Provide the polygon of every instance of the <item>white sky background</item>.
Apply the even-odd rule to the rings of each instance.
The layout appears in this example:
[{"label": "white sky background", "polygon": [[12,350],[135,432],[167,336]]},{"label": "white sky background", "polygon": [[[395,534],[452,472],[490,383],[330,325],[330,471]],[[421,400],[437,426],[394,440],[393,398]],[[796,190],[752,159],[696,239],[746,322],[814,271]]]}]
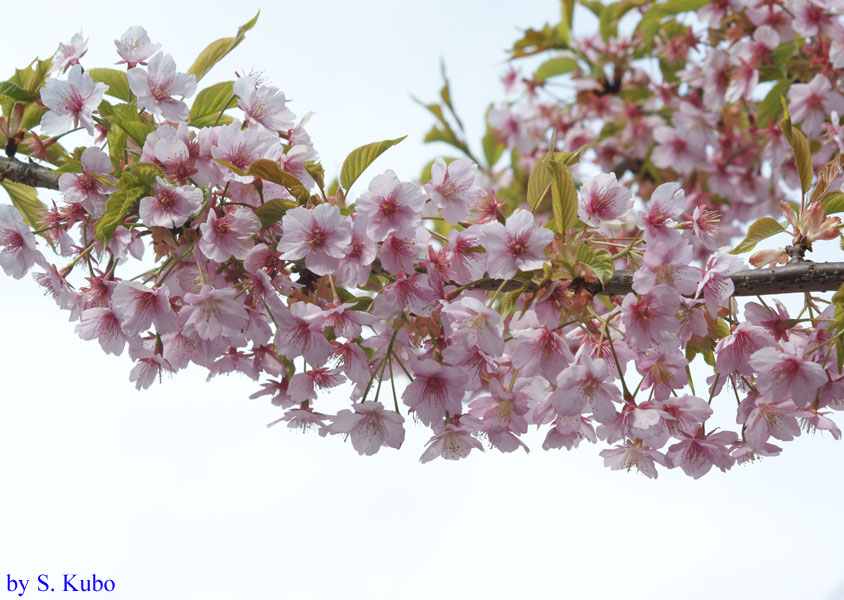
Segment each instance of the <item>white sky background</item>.
[{"label": "white sky background", "polygon": [[[605,469],[595,447],[545,453],[538,435],[530,437],[531,455],[485,452],[460,462],[417,463],[427,436],[411,423],[403,451],[384,450],[372,458],[359,457],[347,442],[263,426],[281,415],[267,401],[247,399],[258,386],[244,377],[221,377],[206,385],[202,369],[192,369],[140,393],[128,382],[129,358],[105,356],[96,342],[85,342],[29,277],[19,282],[0,275],[0,598],[4,597],[6,576],[35,580],[38,574],[93,573],[118,583],[113,598],[308,598],[563,597],[582,599],[843,598],[840,553],[844,446],[818,434],[784,445],[784,456],[693,481],[678,471],[661,471],[658,481]],[[316,110],[309,129],[328,173],[336,174],[346,152],[363,143],[410,134],[409,138],[379,159],[367,176],[392,168],[411,179],[438,150],[420,142],[433,121],[407,94],[433,101],[439,89],[439,58],[446,59],[454,100],[477,141],[486,104],[501,97],[502,52],[516,37],[518,28],[541,25],[558,15],[554,0],[523,2],[362,2],[285,3],[261,7],[261,19],[242,44],[201,82],[200,88],[253,67],[286,92],[297,115]],[[3,8],[2,78],[38,55],[45,57],[80,28],[91,38],[85,66],[107,66],[117,60],[112,41],[132,25],[142,24],[184,71],[207,42],[230,35],[260,7],[252,0],[235,3],[39,3],[11,3]],[[327,410],[346,408],[347,399],[339,395],[320,405]]]}]

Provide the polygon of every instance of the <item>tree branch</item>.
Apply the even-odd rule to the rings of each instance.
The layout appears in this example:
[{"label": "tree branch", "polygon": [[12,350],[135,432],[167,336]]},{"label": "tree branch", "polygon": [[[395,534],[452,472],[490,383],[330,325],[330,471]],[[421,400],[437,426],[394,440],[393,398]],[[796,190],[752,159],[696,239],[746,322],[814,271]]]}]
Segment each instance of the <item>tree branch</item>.
[{"label": "tree branch", "polygon": [[59,190],[58,180],[61,174],[55,171],[33,163],[25,163],[13,158],[0,157],[0,180],[6,179],[34,187],[38,187]]},{"label": "tree branch", "polygon": [[[735,286],[734,296],[748,296],[791,293],[836,291],[844,284],[844,262],[815,263],[808,260],[768,269],[753,269],[738,271],[730,276]],[[579,286],[594,294],[602,294],[618,296],[632,292],[633,273],[628,270],[617,270],[604,287],[600,282],[582,282]],[[504,280],[493,279],[480,282],[475,288],[497,290]],[[517,281],[508,281],[501,291],[511,291],[521,288],[523,284]],[[536,284],[526,284],[526,291],[537,290]]]},{"label": "tree branch", "polygon": [[[744,270],[734,273],[731,277],[735,287],[734,296],[748,296],[787,293],[837,291],[844,283],[844,263],[816,263],[809,261],[799,261],[784,266],[772,268]],[[59,189],[58,182],[60,173],[33,163],[27,163],[11,158],[0,157],[0,180],[7,179],[35,187]],[[604,287],[598,282],[582,282],[581,286],[594,294],[624,295],[632,291],[632,271],[617,270]],[[472,286],[477,289],[498,289],[505,282],[501,280],[487,279]],[[523,284],[517,281],[510,281],[503,285],[502,291],[510,291],[521,288]],[[526,284],[526,291],[537,289],[535,284]],[[625,163],[622,168],[630,168]]]}]

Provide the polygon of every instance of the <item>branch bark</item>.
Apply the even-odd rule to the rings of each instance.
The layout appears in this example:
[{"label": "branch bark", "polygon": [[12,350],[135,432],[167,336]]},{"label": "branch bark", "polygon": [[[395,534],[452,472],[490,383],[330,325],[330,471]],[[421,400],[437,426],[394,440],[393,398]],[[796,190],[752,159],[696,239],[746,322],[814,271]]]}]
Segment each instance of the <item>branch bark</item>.
[{"label": "branch bark", "polygon": [[59,186],[58,181],[61,174],[53,170],[38,165],[33,163],[25,163],[13,158],[0,157],[0,180],[6,179],[34,187],[38,187],[58,190]]},{"label": "branch bark", "polygon": [[[837,291],[844,283],[844,262],[826,263],[816,263],[809,261],[799,261],[784,266],[772,268],[744,270],[734,273],[731,277],[735,287],[734,296],[746,296],[791,293]],[[0,157],[0,180],[7,179],[31,186],[59,190],[58,182],[60,174],[53,170],[31,163],[25,163],[13,158]],[[632,271],[617,270],[604,287],[598,282],[581,284],[590,292],[611,295],[624,295],[632,291]],[[497,289],[503,284],[503,280],[485,280],[474,287],[482,289]],[[502,289],[508,291],[520,288],[522,284],[516,281],[509,281]],[[536,289],[536,285],[527,285],[526,290]]]},{"label": "branch bark", "polygon": [[[837,291],[844,283],[844,262],[816,263],[809,261],[802,261],[778,267],[763,269],[751,269],[739,271],[730,276],[735,288],[733,296],[748,296],[793,293]],[[586,282],[581,285],[593,294],[622,295],[632,292],[633,273],[628,270],[617,270],[603,287],[600,282]],[[489,280],[483,287],[495,290],[502,284],[502,280]],[[520,288],[522,284],[513,280],[502,288],[508,291]],[[527,286],[527,290],[536,289],[536,286]]]}]

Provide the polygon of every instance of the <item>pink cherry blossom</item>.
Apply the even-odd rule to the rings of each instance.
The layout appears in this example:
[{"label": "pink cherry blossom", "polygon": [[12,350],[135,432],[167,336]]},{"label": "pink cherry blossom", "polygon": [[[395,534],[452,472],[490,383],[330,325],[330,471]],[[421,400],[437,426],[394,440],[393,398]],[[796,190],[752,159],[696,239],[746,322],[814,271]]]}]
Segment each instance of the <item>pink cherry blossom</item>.
[{"label": "pink cherry blossom", "polygon": [[375,299],[373,305],[373,314],[381,319],[388,320],[399,316],[405,309],[412,314],[420,316],[430,316],[437,307],[439,298],[436,291],[431,288],[427,276],[421,273],[416,273],[408,277],[402,272],[396,278],[394,282],[384,287],[381,292]]},{"label": "pink cherry blossom", "polygon": [[680,238],[680,233],[673,227],[678,224],[677,220],[684,212],[686,203],[683,191],[677,183],[665,183],[656,188],[651,196],[649,209],[647,213],[639,214],[639,224],[643,228],[645,239],[650,243],[661,241],[671,244],[676,243]]},{"label": "pink cherry blossom", "polygon": [[404,418],[396,412],[385,410],[382,403],[367,401],[353,405],[353,410],[342,410],[333,418],[333,422],[327,426],[327,432],[334,434],[348,434],[354,449],[361,455],[373,455],[383,446],[400,449],[405,437],[405,433],[403,425]]},{"label": "pink cherry blossom", "polygon": [[188,335],[194,335],[202,340],[213,340],[229,338],[243,330],[248,324],[248,315],[243,303],[235,299],[237,292],[234,288],[216,289],[204,284],[198,294],[188,293],[183,296],[184,304],[179,313],[181,323]]},{"label": "pink cherry blossom", "polygon": [[636,363],[637,370],[644,378],[640,388],[644,390],[653,387],[653,395],[655,400],[666,400],[674,390],[679,390],[685,387],[688,381],[688,377],[685,370],[689,362],[681,354],[675,351],[665,351],[661,349],[645,351]]},{"label": "pink cherry blossom", "polygon": [[657,285],[643,297],[631,293],[626,295],[622,304],[622,317],[628,338],[634,348],[644,348],[657,341],[668,340],[679,331],[679,324],[675,316],[680,308],[680,295],[673,289],[664,285]]},{"label": "pink cherry blossom", "polygon": [[617,387],[611,383],[606,363],[601,360],[595,360],[584,353],[579,355],[577,362],[560,372],[556,379],[556,388],[548,399],[559,416],[571,416],[578,415],[585,411],[591,412],[600,423],[611,423],[616,417],[616,410],[613,401],[621,401],[621,394]]},{"label": "pink cherry blossom", "polygon": [[79,323],[76,327],[76,331],[81,338],[87,340],[97,339],[104,352],[108,354],[120,355],[123,351],[126,341],[126,336],[121,328],[119,318],[110,308],[90,308],[83,312]]},{"label": "pink cherry blossom", "polygon": [[66,203],[80,203],[91,216],[97,218],[101,216],[105,210],[106,201],[112,189],[95,176],[107,176],[111,174],[113,167],[108,155],[98,148],[90,147],[84,150],[81,157],[82,172],[78,175],[64,172],[59,178],[59,189],[63,193]]},{"label": "pink cherry blossom", "polygon": [[382,265],[386,271],[396,276],[402,272],[411,274],[415,269],[415,263],[419,257],[423,255],[428,246],[428,242],[431,236],[427,229],[417,226],[416,228],[403,234],[407,237],[401,237],[396,233],[390,233],[384,241],[379,251],[379,257]]},{"label": "pink cherry blossom", "polygon": [[[198,212],[203,200],[202,191],[194,186],[188,185],[178,187],[170,185],[162,178],[156,177],[157,183],[151,187],[155,195],[142,198],[139,204],[139,215],[143,224],[149,227],[154,226],[172,228],[181,227],[187,222],[188,218]],[[209,219],[213,213],[216,226],[220,226],[220,220],[216,218],[214,211],[209,211]]]},{"label": "pink cherry blossom", "polygon": [[840,113],[844,112],[844,96],[832,90],[832,85],[827,77],[819,73],[807,84],[793,84],[788,90],[789,110],[793,122],[800,125],[807,137],[817,137],[823,132],[823,123],[827,117],[833,110]]},{"label": "pink cherry blossom", "polygon": [[38,263],[46,268],[46,264],[41,254],[36,248],[36,240],[30,229],[24,221],[19,211],[11,205],[0,205],[0,266],[6,274],[16,279],[22,278],[34,264]]},{"label": "pink cherry blossom", "polygon": [[451,251],[451,260],[450,265],[454,283],[462,285],[481,279],[486,271],[486,254],[481,245],[482,230],[476,225],[463,230],[452,229],[449,233],[448,240],[448,246]]},{"label": "pink cherry blossom", "polygon": [[146,69],[139,67],[131,68],[127,73],[128,80],[131,91],[137,96],[138,107],[145,109],[153,114],[171,121],[185,121],[188,117],[188,108],[184,102],[175,98],[176,95],[185,98],[192,96],[196,90],[195,76],[177,72],[175,63],[170,54],[158,53],[152,57]]},{"label": "pink cherry blossom", "polygon": [[49,109],[43,116],[41,120],[41,129],[43,133],[50,135],[59,135],[79,126],[84,127],[89,134],[93,136],[95,123],[93,119],[93,112],[99,105],[108,86],[103,83],[95,83],[89,74],[83,71],[81,66],[75,65],[70,70],[67,82],[52,78],[48,78],[40,93],[43,105]]},{"label": "pink cherry blossom", "polygon": [[253,211],[247,208],[235,208],[227,211],[223,217],[218,217],[214,210],[209,211],[207,221],[199,226],[202,236],[199,242],[199,248],[205,256],[218,262],[223,262],[233,257],[241,260],[245,259],[253,245],[252,237],[261,229],[260,221]]},{"label": "pink cherry blossom", "polygon": [[510,344],[511,350],[509,351],[514,367],[519,369],[520,375],[528,376],[543,375],[553,381],[561,371],[573,361],[573,357],[566,341],[558,332],[541,325],[536,327],[531,326],[524,328],[517,327],[511,324],[511,333],[514,339]]},{"label": "pink cherry blossom", "polygon": [[796,419],[801,413],[790,399],[786,398],[767,401],[753,396],[749,396],[741,402],[738,411],[737,423],[744,425],[744,437],[748,445],[756,451],[763,451],[770,436],[783,441],[790,441],[800,435],[800,427]]},{"label": "pink cherry blossom", "polygon": [[723,431],[704,435],[702,428],[695,435],[683,434],[683,440],[669,447],[666,456],[667,464],[672,468],[680,467],[688,475],[696,479],[702,477],[714,466],[725,472],[733,465],[734,460],[727,449],[727,445],[736,442],[738,438],[734,432]]},{"label": "pink cherry blossom", "polygon": [[348,218],[343,216],[334,204],[321,204],[313,209],[298,207],[286,212],[282,220],[284,232],[277,249],[282,252],[282,259],[289,260],[305,259],[305,266],[317,275],[324,275],[334,273],[340,265],[340,259],[344,258],[349,248],[352,235]]},{"label": "pink cherry blossom", "polygon": [[570,416],[557,416],[552,427],[547,433],[542,446],[545,450],[565,448],[569,450],[578,447],[581,441],[585,439],[592,443],[598,442],[594,428],[591,423],[590,419],[579,415],[572,415]]},{"label": "pink cherry blossom", "polygon": [[391,169],[378,176],[371,181],[367,192],[361,194],[355,204],[356,213],[367,218],[367,233],[377,241],[384,241],[389,234],[394,233],[399,236],[409,236],[415,232],[419,219],[419,214],[426,200],[425,195],[419,187],[411,183],[402,183]]},{"label": "pink cherry blossom", "polygon": [[654,150],[651,157],[655,165],[661,168],[670,168],[681,174],[689,174],[706,160],[704,141],[694,134],[690,136],[688,131],[684,131],[666,126],[660,126],[655,129],[653,135],[658,144]]},{"label": "pink cherry blossom", "polygon": [[779,347],[764,347],[753,353],[749,360],[750,365],[758,372],[757,379],[759,388],[765,398],[767,394],[773,394],[775,399],[790,396],[796,406],[803,409],[814,400],[819,388],[828,382],[828,375],[822,366],[805,358],[807,342],[803,339],[793,336],[789,341],[780,342]]},{"label": "pink cherry blossom", "polygon": [[331,345],[323,334],[325,319],[324,312],[315,305],[301,302],[295,302],[288,308],[282,305],[273,307],[272,312],[277,328],[274,345],[277,351],[290,360],[302,355],[309,364],[317,366],[323,365],[333,350]]},{"label": "pink cherry blossom", "polygon": [[725,306],[732,295],[735,287],[730,275],[743,268],[743,262],[737,257],[729,254],[722,249],[717,252],[711,257],[707,261],[703,276],[697,288],[696,297],[703,295],[708,312],[713,316],[717,314],[718,307]]},{"label": "pink cherry blossom", "polygon": [[483,446],[479,440],[474,437],[477,421],[470,417],[462,416],[458,424],[449,423],[445,425],[442,431],[430,439],[427,443],[428,447],[419,459],[424,464],[438,457],[448,460],[458,460],[466,457],[474,448],[483,451]]},{"label": "pink cherry blossom", "polygon": [[68,43],[62,43],[53,58],[50,73],[63,73],[73,66],[79,64],[79,59],[87,53],[88,47],[88,39],[83,37],[81,31],[74,35]]},{"label": "pink cherry blossom", "polygon": [[151,325],[155,326],[156,333],[161,334],[170,333],[178,329],[178,319],[176,314],[170,306],[168,290],[162,287],[151,289],[139,283],[130,281],[121,281],[115,288],[112,296],[114,312],[119,318],[123,331],[129,335],[137,335],[147,330]]},{"label": "pink cherry blossom", "polygon": [[643,264],[634,274],[633,281],[633,289],[639,294],[646,294],[658,285],[666,285],[673,288],[681,295],[690,296],[694,294],[702,275],[699,268],[690,266],[692,259],[692,245],[682,241],[674,245],[663,242],[657,242],[649,246],[645,252]]},{"label": "pink cherry blossom", "polygon": [[578,215],[584,223],[596,227],[604,222],[617,220],[622,218],[632,209],[631,192],[622,186],[618,185],[616,177],[614,173],[596,175],[584,182],[579,191],[578,210]]},{"label": "pink cherry blossom", "polygon": [[440,210],[443,217],[450,223],[455,224],[466,219],[469,212],[469,208],[477,202],[481,188],[475,185],[475,176],[478,169],[477,165],[468,159],[458,159],[447,165],[442,158],[437,158],[431,168],[431,182],[426,184],[424,188],[434,203]]},{"label": "pink cherry blossom", "polygon": [[649,478],[656,479],[658,474],[655,463],[665,466],[665,458],[660,452],[646,447],[638,446],[629,442],[622,445],[617,445],[613,448],[603,450],[599,453],[604,459],[604,465],[614,470],[623,470],[630,471],[633,467]]},{"label": "pink cherry blossom", "polygon": [[341,261],[335,275],[338,281],[353,287],[363,287],[369,279],[372,264],[377,256],[378,249],[377,242],[366,233],[367,223],[365,217],[357,217],[351,228],[349,249]]},{"label": "pink cherry blossom", "polygon": [[255,76],[245,76],[236,80],[233,87],[233,93],[239,97],[238,105],[246,115],[246,122],[248,126],[260,125],[271,131],[291,129],[294,125],[295,115],[285,106],[286,100],[285,94],[274,87],[261,85]]},{"label": "pink cherry blossom", "polygon": [[132,26],[117,40],[113,41],[122,60],[115,64],[127,64],[127,68],[131,69],[139,65],[146,65],[149,58],[158,51],[161,45],[152,43],[145,29],[140,26]]},{"label": "pink cherry blossom", "polygon": [[402,395],[403,402],[412,409],[422,423],[429,426],[445,418],[447,412],[453,415],[461,413],[462,407],[462,400],[464,393],[464,385],[467,379],[465,373],[457,368],[443,365],[431,359],[424,359],[413,363],[414,379],[407,387]]},{"label": "pink cherry blossom", "polygon": [[490,276],[506,279],[512,278],[519,270],[526,271],[542,268],[545,260],[545,248],[554,239],[554,233],[547,229],[536,227],[533,214],[525,210],[518,209],[506,220],[506,224],[495,222],[484,224],[482,232],[482,242],[487,252],[487,269]]},{"label": "pink cherry blossom", "polygon": [[482,302],[470,296],[465,296],[456,301],[446,304],[442,310],[443,320],[447,337],[454,343],[467,346],[477,346],[486,353],[495,356],[501,355],[504,345],[502,337],[501,316]]},{"label": "pink cherry blossom", "polygon": [[318,397],[317,391],[330,389],[343,384],[345,379],[339,370],[325,367],[317,367],[319,368],[308,370],[295,374],[291,379],[288,388],[288,392],[294,403],[298,404],[310,400],[316,400]]}]

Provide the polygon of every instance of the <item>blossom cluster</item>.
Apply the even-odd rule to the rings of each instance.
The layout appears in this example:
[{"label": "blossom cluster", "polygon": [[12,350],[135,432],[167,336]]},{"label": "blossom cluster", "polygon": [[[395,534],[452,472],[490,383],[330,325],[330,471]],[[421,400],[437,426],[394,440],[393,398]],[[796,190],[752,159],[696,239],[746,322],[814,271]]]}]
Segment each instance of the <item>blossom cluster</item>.
[{"label": "blossom cluster", "polygon": [[[193,364],[215,375],[239,372],[257,383],[252,398],[267,398],[283,412],[276,422],[346,438],[361,455],[403,446],[408,416],[432,434],[420,460],[464,458],[474,450],[528,451],[525,436],[533,425],[544,435],[543,449],[573,448],[601,440],[605,465],[657,477],[657,467],[678,468],[693,477],[782,451],[773,441],[791,441],[807,428],[841,435],[828,412],[844,408],[840,308],[808,296],[805,312],[793,317],[778,300],[750,302],[739,313],[731,276],[745,264],[725,246],[746,220],[783,210],[796,246],[807,252],[815,240],[839,237],[839,221],[828,215],[821,193],[837,188],[839,170],[818,178],[810,201],[804,188],[797,210],[786,201],[802,186],[801,161],[789,141],[791,122],[820,148],[812,154],[818,168],[841,150],[837,57],[844,30],[832,7],[806,0],[756,4],[732,0],[705,6],[696,16],[711,31],[730,21],[730,35],[703,48],[694,27],[666,26],[653,43],[672,70],[670,80],[656,81],[634,63],[645,40],[591,37],[571,48],[577,97],[568,106],[539,99],[546,86],[535,78],[524,80],[524,101],[493,110],[489,116],[494,148],[509,148],[514,162],[501,170],[468,157],[434,161],[422,183],[403,181],[390,169],[354,186],[364,169],[346,172],[329,187],[303,120],[297,120],[283,92],[251,74],[230,82],[230,96],[207,110],[208,122],[198,116],[210,96],[137,26],[114,42],[126,72],[98,82],[82,65],[87,45],[81,35],[60,47],[39,96],[45,110],[31,147],[61,169],[60,200],[37,217],[0,205],[0,268],[17,279],[29,272],[70,316],[80,337],[134,362],[130,378],[140,390]],[[742,120],[773,50],[799,39],[789,59],[826,48],[789,88],[789,125]],[[79,127],[97,139],[83,151],[50,158],[58,136]],[[617,269],[632,270],[632,291],[616,297],[597,293]],[[575,161],[586,151],[603,172],[584,176]],[[713,374],[696,394],[692,370],[704,364]],[[782,262],[792,256],[776,251],[753,262]],[[620,159],[639,166],[629,171],[613,168]],[[372,153],[354,151],[350,165]],[[800,18],[778,19],[786,9]]]}]

